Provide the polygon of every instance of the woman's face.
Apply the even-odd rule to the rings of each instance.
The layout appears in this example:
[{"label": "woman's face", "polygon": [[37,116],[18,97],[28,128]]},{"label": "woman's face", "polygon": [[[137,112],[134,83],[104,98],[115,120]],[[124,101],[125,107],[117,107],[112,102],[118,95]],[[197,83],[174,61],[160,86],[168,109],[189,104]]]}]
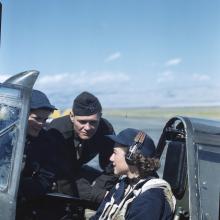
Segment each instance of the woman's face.
[{"label": "woman's face", "polygon": [[37,137],[38,136],[40,131],[45,125],[46,121],[51,113],[51,111],[46,109],[38,109],[34,110],[31,110],[30,115],[29,113],[28,124],[27,134],[33,137]]},{"label": "woman's face", "polygon": [[128,171],[129,173],[129,168],[127,163],[126,162],[125,158],[126,150],[125,152],[125,147],[121,146],[118,144],[116,144],[114,148],[113,154],[111,155],[110,160],[111,161],[113,162],[114,172],[114,174],[119,175],[127,175]]}]

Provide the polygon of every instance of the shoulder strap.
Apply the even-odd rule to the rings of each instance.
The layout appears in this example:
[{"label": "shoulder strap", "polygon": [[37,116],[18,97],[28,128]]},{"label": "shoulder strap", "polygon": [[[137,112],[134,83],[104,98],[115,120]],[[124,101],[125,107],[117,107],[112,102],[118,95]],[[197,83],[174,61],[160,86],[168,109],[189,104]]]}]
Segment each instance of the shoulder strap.
[{"label": "shoulder strap", "polygon": [[141,193],[142,193],[150,189],[155,188],[159,188],[163,189],[164,194],[166,199],[169,204],[172,211],[174,211],[175,210],[176,200],[173,194],[170,186],[169,183],[162,179],[159,179],[153,178],[143,184],[141,188]]}]

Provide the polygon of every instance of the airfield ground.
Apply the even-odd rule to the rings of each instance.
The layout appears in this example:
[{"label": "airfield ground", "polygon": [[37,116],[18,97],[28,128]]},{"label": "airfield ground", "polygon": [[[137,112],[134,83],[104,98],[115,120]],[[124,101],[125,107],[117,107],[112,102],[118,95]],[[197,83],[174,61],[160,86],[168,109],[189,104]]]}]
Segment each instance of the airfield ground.
[{"label": "airfield ground", "polygon": [[[168,119],[175,116],[183,116],[194,117],[212,119],[216,120],[220,120],[220,106],[206,107],[201,106],[199,107],[166,107],[160,108],[162,107],[141,108],[129,108],[107,109],[103,109],[103,114],[105,117],[112,116],[118,117],[139,118],[161,118]],[[55,111],[51,118],[54,118],[59,117],[59,116],[68,114],[70,112],[70,108],[66,110],[62,111]]]}]

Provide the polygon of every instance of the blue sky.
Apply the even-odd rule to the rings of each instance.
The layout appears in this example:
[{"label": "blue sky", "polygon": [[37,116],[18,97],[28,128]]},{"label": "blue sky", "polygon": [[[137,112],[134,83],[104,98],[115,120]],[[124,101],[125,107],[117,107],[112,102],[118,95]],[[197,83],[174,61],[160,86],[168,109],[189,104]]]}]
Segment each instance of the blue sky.
[{"label": "blue sky", "polygon": [[1,47],[0,52],[0,82],[16,73],[31,69],[40,70],[40,75],[34,88],[44,91],[59,109],[71,107],[73,98],[82,91],[87,90],[98,96],[104,107],[130,107],[208,105],[220,105],[220,0],[98,0],[1,0],[3,6]]}]

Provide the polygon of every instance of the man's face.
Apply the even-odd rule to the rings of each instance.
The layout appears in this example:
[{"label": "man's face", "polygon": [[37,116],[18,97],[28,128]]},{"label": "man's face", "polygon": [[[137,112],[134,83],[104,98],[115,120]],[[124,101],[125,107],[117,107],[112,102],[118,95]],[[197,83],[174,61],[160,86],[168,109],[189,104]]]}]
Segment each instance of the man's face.
[{"label": "man's face", "polygon": [[95,114],[87,116],[78,116],[71,113],[70,116],[70,118],[73,124],[75,133],[76,133],[79,138],[83,140],[87,140],[91,138],[96,132],[99,125],[99,123],[101,115],[100,113]]},{"label": "man's face", "polygon": [[35,109],[37,110],[32,110],[29,115],[28,121],[28,125],[27,134],[33,137],[37,137],[38,136],[40,131],[45,125],[46,121],[51,113],[52,112],[46,109]]},{"label": "man's face", "polygon": [[123,147],[118,144],[116,144],[114,148],[113,154],[111,155],[110,160],[111,161],[113,162],[114,172],[114,174],[119,175],[127,175],[127,174],[129,170],[128,164],[126,162],[125,157],[125,153],[126,155],[125,151],[124,147]]}]

